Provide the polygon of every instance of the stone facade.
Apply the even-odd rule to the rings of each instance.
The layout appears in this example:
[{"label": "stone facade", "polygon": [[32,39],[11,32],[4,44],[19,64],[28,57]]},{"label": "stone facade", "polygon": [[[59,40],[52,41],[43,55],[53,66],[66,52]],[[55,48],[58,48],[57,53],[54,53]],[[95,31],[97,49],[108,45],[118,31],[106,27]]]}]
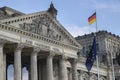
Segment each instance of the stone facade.
[{"label": "stone facade", "polygon": [[[99,61],[98,59],[99,63],[99,67],[101,68],[102,66],[106,66],[108,69],[108,74],[111,74],[111,76],[112,77],[108,77],[109,80],[115,80],[113,79],[109,79],[113,77],[112,76],[113,75],[117,76],[116,77],[116,80],[120,80],[120,72],[119,74],[120,68],[117,62],[116,61],[116,57],[119,55],[120,51],[119,52],[120,48],[119,46],[120,44],[120,37],[116,35],[106,31],[98,31],[96,34],[96,39],[97,43],[96,41],[97,46],[97,50]],[[91,34],[87,34],[86,36],[86,34],[82,36],[79,36],[75,38],[83,47],[81,51],[81,56],[86,57],[89,52],[90,48],[91,50],[92,41],[93,43],[93,38],[94,34],[92,32]],[[112,73],[113,69],[115,72],[116,73]],[[111,65],[114,64],[114,67]]]},{"label": "stone facade", "polygon": [[24,13],[20,12],[6,6],[1,8],[0,9],[0,19],[5,19],[18,16],[24,15]]},{"label": "stone facade", "polygon": [[[55,9],[53,4],[51,3],[50,7],[48,10],[40,12],[29,14],[24,14],[10,8],[4,9],[7,10],[7,15],[2,11],[4,13],[0,13],[1,16],[0,21],[0,80],[8,80],[8,76],[7,73],[9,65],[14,65],[14,80],[22,80],[22,68],[26,67],[26,68],[28,72],[28,79],[31,80],[89,80],[87,79],[93,80],[97,80],[97,69],[96,64],[94,65],[90,75],[89,76],[85,66],[85,62],[86,58],[78,54],[82,50],[82,46],[74,38],[59,22],[56,17],[57,15],[57,10]],[[107,79],[108,73],[108,69],[106,65],[104,65],[100,67],[100,80],[110,80],[112,79]],[[11,14],[16,13],[20,14],[21,15],[11,16],[7,16]]]}]

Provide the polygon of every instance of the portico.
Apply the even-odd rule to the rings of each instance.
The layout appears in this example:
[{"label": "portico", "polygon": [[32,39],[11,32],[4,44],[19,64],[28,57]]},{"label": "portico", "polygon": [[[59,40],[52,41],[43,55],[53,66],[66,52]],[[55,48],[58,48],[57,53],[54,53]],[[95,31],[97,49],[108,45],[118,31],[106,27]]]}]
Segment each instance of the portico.
[{"label": "portico", "polygon": [[[30,75],[29,74],[29,79],[32,80],[38,80],[38,79],[39,78],[39,80],[44,80],[43,79],[46,78],[46,80],[53,80],[54,76],[54,71],[53,73],[54,66],[53,68],[54,63],[58,62],[57,63],[57,68],[59,68],[58,73],[58,75],[57,75],[60,79],[61,80],[67,80],[68,78],[66,62],[68,61],[67,59],[68,57],[61,53],[60,55],[57,53],[53,51],[45,51],[37,47],[38,48],[34,47],[33,48],[28,46],[25,46],[25,44],[19,43],[20,44],[8,43],[7,42],[1,45],[1,49],[0,51],[2,56],[4,53],[3,49],[8,50],[12,49],[11,50],[11,51],[6,52],[6,57],[7,55],[6,62],[6,63],[8,67],[10,63],[11,64],[15,65],[14,66],[14,80],[23,80],[21,79],[22,77],[22,68],[23,66],[28,68],[29,71],[28,71]],[[1,65],[2,65],[3,69],[1,68],[0,67],[1,71],[1,72],[2,72],[0,76],[1,80],[5,80],[7,77],[4,75],[7,75],[6,71],[2,71],[6,67],[6,65],[2,64],[3,63],[5,62],[1,60]],[[40,65],[45,65],[46,67],[46,74],[44,74],[41,70],[40,72],[42,66]],[[42,79],[43,78],[39,77],[38,76],[38,73],[42,73],[41,74],[41,75],[39,74],[39,76],[42,76],[43,74],[46,75],[46,76]],[[14,56],[14,60],[13,58]],[[7,70],[7,68],[5,69]],[[2,76],[3,74],[4,76]]]},{"label": "portico", "polygon": [[[78,51],[79,53],[82,47],[81,46],[70,34],[56,19],[57,11],[54,7],[52,3],[51,3],[50,7],[47,11],[39,12],[32,14],[25,14],[18,17],[15,17],[7,19],[0,20],[0,80],[8,80],[7,77],[7,69],[10,64],[13,64],[14,68],[14,80],[22,80],[22,68],[27,67],[29,80],[80,80],[81,75],[78,76],[78,72],[82,73],[81,72],[83,69],[83,73],[87,72],[85,66],[81,66],[81,64],[79,64]],[[103,70],[102,71],[103,75],[106,76],[107,72]]]}]

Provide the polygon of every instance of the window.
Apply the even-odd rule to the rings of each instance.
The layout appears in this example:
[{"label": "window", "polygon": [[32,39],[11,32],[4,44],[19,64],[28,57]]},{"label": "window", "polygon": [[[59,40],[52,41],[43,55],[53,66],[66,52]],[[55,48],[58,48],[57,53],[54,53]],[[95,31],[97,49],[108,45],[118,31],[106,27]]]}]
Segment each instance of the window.
[{"label": "window", "polygon": [[89,50],[93,49],[92,48],[92,45],[89,45]]},{"label": "window", "polygon": [[84,55],[85,53],[85,47],[83,47],[82,52]]}]

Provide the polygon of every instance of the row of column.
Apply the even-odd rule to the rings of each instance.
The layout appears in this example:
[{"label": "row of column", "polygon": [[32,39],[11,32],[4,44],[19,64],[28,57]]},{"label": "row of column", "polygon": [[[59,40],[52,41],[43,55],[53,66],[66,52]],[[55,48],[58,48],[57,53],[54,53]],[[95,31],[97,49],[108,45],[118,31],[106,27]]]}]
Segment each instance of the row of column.
[{"label": "row of column", "polygon": [[[21,44],[17,44],[17,45],[14,51],[14,80],[22,80],[21,60],[21,52],[24,47],[25,46]],[[38,70],[37,65],[37,55],[40,50],[39,48],[34,48],[34,49],[30,56],[30,79],[28,80],[38,80],[38,75],[37,71],[38,73],[37,68]],[[4,55],[3,51],[4,43],[2,42],[0,42],[0,80],[6,80],[6,66],[4,62]],[[47,79],[48,80],[53,80],[53,56],[56,54],[50,53],[48,56],[47,54],[46,63]],[[67,69],[66,63],[65,63],[67,58],[65,56],[61,56],[59,60],[61,61],[59,61],[60,65],[60,80],[68,80]],[[76,61],[73,59],[74,60],[70,60],[72,67],[73,74],[72,75],[72,80],[78,80],[77,73],[77,69],[76,65],[77,65]]]},{"label": "row of column", "polygon": [[6,78],[5,79],[6,75],[5,77],[5,71],[6,67],[3,67],[6,65],[4,61],[6,56],[5,56],[3,52],[3,48],[5,41],[0,39],[1,40],[0,43],[0,80],[5,80]]}]

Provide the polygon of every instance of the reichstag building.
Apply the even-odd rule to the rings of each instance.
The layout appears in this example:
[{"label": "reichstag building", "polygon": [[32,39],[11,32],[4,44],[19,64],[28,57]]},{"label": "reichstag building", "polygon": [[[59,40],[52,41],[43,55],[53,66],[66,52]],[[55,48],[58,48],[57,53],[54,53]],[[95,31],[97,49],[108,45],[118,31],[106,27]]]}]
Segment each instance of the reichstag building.
[{"label": "reichstag building", "polygon": [[[8,80],[8,67],[11,65],[15,66],[14,67],[14,80],[22,80],[23,73],[22,70],[25,66],[28,72],[28,80],[98,80],[97,77],[97,68],[96,63],[95,61],[89,76],[85,65],[86,57],[87,53],[89,52],[89,48],[91,45],[93,36],[92,33],[87,35],[79,36],[75,38],[67,31],[57,19],[57,10],[51,2],[50,6],[47,10],[30,14],[26,14],[10,8],[5,6],[5,7],[0,8],[0,80]],[[119,37],[109,33],[105,31],[100,31],[96,34],[98,35],[97,39],[97,43],[99,58],[99,80],[113,80],[113,77],[110,53],[112,53],[114,58],[115,58],[118,53],[118,49],[120,41]],[[114,64],[116,80],[120,80],[119,74],[119,67],[117,62],[115,66]]]}]

